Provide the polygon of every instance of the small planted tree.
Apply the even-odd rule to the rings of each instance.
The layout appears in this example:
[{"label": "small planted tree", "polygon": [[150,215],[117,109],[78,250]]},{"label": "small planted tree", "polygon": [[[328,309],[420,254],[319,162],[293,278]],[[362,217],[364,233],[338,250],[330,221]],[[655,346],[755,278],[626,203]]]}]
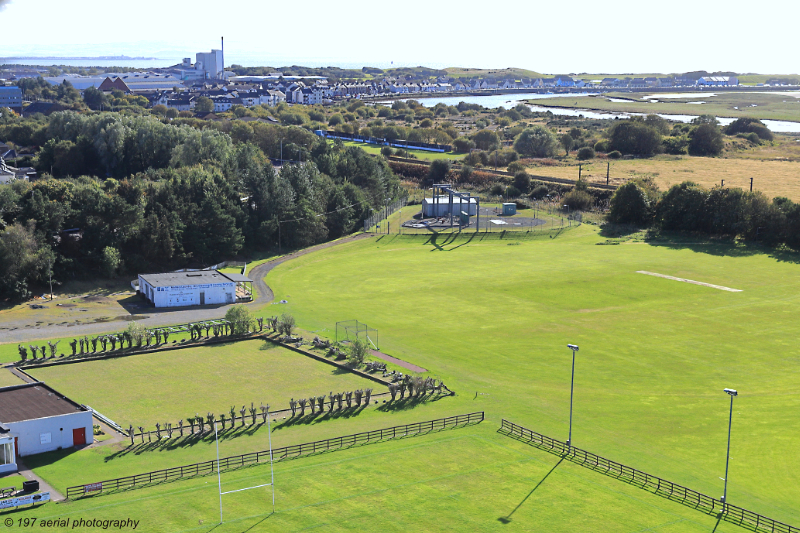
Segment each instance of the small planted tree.
[{"label": "small planted tree", "polygon": [[334,404],[336,397],[332,392],[333,391],[329,392],[329,412],[333,412],[332,411],[334,407]]},{"label": "small planted tree", "polygon": [[257,409],[255,408],[253,403],[251,401],[251,406],[249,410],[251,417],[251,425],[255,425],[256,421],[256,417]]},{"label": "small planted tree", "polygon": [[400,399],[403,399],[406,389],[406,384],[402,382],[398,385],[398,388],[400,392]]},{"label": "small planted tree", "polygon": [[342,393],[338,393],[337,392],[336,397],[338,408],[338,410],[341,410],[343,407],[343,395]]},{"label": "small planted tree", "polygon": [[284,313],[279,317],[278,322],[278,332],[282,335],[287,337],[291,336],[296,326],[295,318],[292,315]]},{"label": "small planted tree", "polygon": [[305,407],[307,403],[307,400],[303,398],[301,398],[298,402],[301,410],[300,417],[304,416]]},{"label": "small planted tree", "polygon": [[107,349],[108,341],[109,341],[108,337],[104,336],[100,338],[100,342],[102,346],[102,350],[104,353]]},{"label": "small planted tree", "polygon": [[317,397],[317,402],[320,414],[324,412],[324,405],[325,395],[321,395]]},{"label": "small planted tree", "polygon": [[[76,354],[77,345],[77,341],[74,339],[68,344],[70,344],[72,351],[72,356],[75,356]],[[34,360],[35,358],[35,353],[34,355]]]},{"label": "small planted tree", "polygon": [[165,428],[167,432],[167,438],[170,439],[172,438],[173,428],[172,424],[170,423],[165,423]]},{"label": "small planted tree", "polygon": [[204,431],[204,423],[205,421],[203,417],[196,414],[195,418],[196,422],[198,425],[199,432],[201,435]]},{"label": "small planted tree", "polygon": [[368,388],[364,390],[365,398],[365,405],[369,405],[371,400],[371,395],[373,390],[372,388]]},{"label": "small planted tree", "polygon": [[96,338],[91,339],[92,351],[92,353],[96,353],[97,351],[97,346],[99,339],[99,337],[94,337]]},{"label": "small planted tree", "polygon": [[269,412],[269,405],[264,406],[263,402],[260,406],[260,408],[262,415],[263,419],[263,423],[267,423],[267,419]]},{"label": "small planted tree", "polygon": [[[48,343],[50,350],[51,356],[54,357],[56,353],[57,347],[60,341],[56,341],[55,343],[51,342],[48,342]],[[94,343],[96,347],[96,340],[95,340]]]},{"label": "small planted tree", "polygon": [[290,408],[292,411],[292,417],[294,417],[296,415],[297,401],[296,401],[292,398],[289,403],[290,403]]},{"label": "small planted tree", "polygon": [[247,410],[245,406],[243,405],[239,412],[240,412],[241,418],[241,426],[243,427],[245,424],[245,414]]},{"label": "small planted tree", "polygon": [[227,417],[225,413],[223,413],[219,415],[219,419],[221,423],[223,431],[225,429]]},{"label": "small planted tree", "polygon": [[361,405],[361,401],[363,393],[364,392],[360,389],[359,389],[354,392],[355,398],[355,403],[357,407]]},{"label": "small planted tree", "polygon": [[365,339],[360,339],[356,338],[351,344],[349,348],[348,358],[347,360],[349,364],[356,368],[362,364],[366,357],[368,349],[368,341]]},{"label": "small planted tree", "polygon": [[391,400],[394,401],[396,397],[396,395],[398,391],[398,385],[393,383],[392,383],[388,385],[389,391],[391,395]]},{"label": "small planted tree", "polygon": [[249,331],[252,320],[250,313],[247,307],[240,305],[230,307],[225,315],[225,320],[230,323],[231,331],[231,335],[243,335],[248,333]]},{"label": "small planted tree", "polygon": [[346,398],[347,407],[349,408],[352,406],[353,392],[351,391],[349,391],[345,393],[345,400]]},{"label": "small planted tree", "polygon": [[129,425],[129,428],[128,435],[131,440],[131,446],[135,445],[134,444],[134,429],[132,425]]},{"label": "small planted tree", "polygon": [[316,398],[314,397],[312,397],[308,399],[308,402],[310,406],[312,416],[314,413],[315,415],[316,407]]},{"label": "small planted tree", "polygon": [[161,427],[160,423],[156,423],[156,429],[157,439],[160,440],[161,438]]},{"label": "small planted tree", "polygon": [[27,349],[21,345],[18,345],[18,352],[19,350],[20,357],[23,362],[27,360],[28,352],[27,354]]},{"label": "small planted tree", "polygon": [[213,427],[215,419],[215,415],[213,413],[209,412],[207,414],[206,421],[209,427],[210,432]]},{"label": "small planted tree", "polygon": [[180,435],[178,436],[183,437],[183,419],[179,420],[178,424]]},{"label": "small planted tree", "polygon": [[141,426],[138,427],[138,428],[140,431],[141,442],[143,443],[144,441],[144,428]]},{"label": "small planted tree", "polygon": [[231,423],[231,427],[234,428],[235,426],[236,415],[236,411],[234,406],[231,406],[229,411],[230,413],[231,419],[230,417]]}]

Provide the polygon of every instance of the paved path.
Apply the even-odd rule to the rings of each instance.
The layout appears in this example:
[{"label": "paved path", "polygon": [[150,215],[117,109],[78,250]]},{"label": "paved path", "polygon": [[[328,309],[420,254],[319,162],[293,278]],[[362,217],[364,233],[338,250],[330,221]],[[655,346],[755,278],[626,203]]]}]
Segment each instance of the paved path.
[{"label": "paved path", "polygon": [[[0,332],[0,342],[25,342],[38,339],[49,339],[70,336],[94,335],[123,330],[126,323],[108,322],[93,323],[69,326],[54,325],[20,329]],[[150,307],[144,308],[140,314],[148,317],[137,321],[144,326],[150,328],[216,319],[224,316],[230,305],[184,308],[176,310],[172,309],[164,310]],[[284,262],[318,250],[374,236],[370,234],[359,234],[324,243],[291,253],[254,267],[247,275],[253,279],[259,295],[255,301],[247,304],[253,312],[272,301],[275,295],[263,279],[271,270]]]},{"label": "paved path", "polygon": [[428,371],[425,368],[409,363],[375,350],[370,350],[370,353],[374,356],[386,361],[402,367],[414,372],[418,372],[423,373]]},{"label": "paved path", "polygon": [[49,492],[52,501],[60,501],[65,500],[64,496],[31,470],[24,464],[21,458],[17,458],[18,474],[23,476],[27,480],[35,480],[39,481],[39,490],[42,492]]}]

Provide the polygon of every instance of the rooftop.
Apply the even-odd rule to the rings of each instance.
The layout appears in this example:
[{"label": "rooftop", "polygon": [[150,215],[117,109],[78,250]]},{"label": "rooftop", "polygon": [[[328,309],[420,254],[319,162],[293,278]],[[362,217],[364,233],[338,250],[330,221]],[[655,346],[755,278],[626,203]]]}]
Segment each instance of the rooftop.
[{"label": "rooftop", "polygon": [[10,423],[73,413],[88,410],[40,382],[0,388],[0,423]]},{"label": "rooftop", "polygon": [[142,274],[139,276],[153,287],[181,286],[194,285],[200,285],[216,283],[225,283],[246,281],[250,282],[251,280],[239,274],[224,274],[214,270],[198,270],[200,271],[177,272],[153,274]]}]

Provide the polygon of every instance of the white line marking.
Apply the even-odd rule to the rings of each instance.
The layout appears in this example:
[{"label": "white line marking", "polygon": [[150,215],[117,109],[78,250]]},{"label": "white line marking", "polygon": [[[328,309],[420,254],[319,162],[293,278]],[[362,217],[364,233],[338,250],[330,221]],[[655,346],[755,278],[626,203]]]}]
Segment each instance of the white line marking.
[{"label": "white line marking", "polygon": [[730,292],[742,292],[742,290],[706,283],[672,276],[656,273],[645,271],[637,271],[637,273],[644,274],[657,277],[699,285],[717,289]]}]

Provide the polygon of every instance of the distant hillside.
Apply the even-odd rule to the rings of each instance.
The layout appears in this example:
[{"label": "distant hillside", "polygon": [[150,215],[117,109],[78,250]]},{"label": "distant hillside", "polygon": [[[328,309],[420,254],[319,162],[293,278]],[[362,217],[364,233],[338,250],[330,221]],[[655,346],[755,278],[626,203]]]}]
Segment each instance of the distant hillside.
[{"label": "distant hillside", "polygon": [[534,71],[519,68],[491,69],[468,68],[462,67],[450,67],[445,69],[448,75],[454,78],[476,78],[474,77],[487,78],[492,77],[500,79],[514,79],[518,80],[522,78],[534,78],[541,77],[541,74]]}]

